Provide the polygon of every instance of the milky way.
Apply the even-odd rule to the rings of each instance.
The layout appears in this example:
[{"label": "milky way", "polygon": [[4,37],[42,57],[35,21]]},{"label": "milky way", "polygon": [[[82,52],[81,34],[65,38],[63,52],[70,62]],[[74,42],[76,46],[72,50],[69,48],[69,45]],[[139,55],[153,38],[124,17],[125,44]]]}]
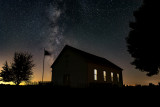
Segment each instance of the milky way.
[{"label": "milky way", "polygon": [[59,53],[62,49],[64,45],[68,44],[75,47],[88,52],[105,58],[118,65],[124,69],[123,73],[124,79],[124,84],[134,84],[138,83],[147,84],[150,82],[156,83],[159,79],[157,79],[158,77],[149,78],[145,76],[145,74],[138,71],[134,69],[135,68],[129,64],[132,60],[131,56],[128,54],[125,41],[125,37],[127,37],[129,32],[129,22],[134,20],[133,11],[138,9],[142,2],[142,0],[0,0],[0,69],[5,61],[12,61],[12,58],[15,51],[27,51],[33,54],[35,66],[34,73],[33,81],[40,81],[42,73],[43,51],[44,48],[52,53],[52,56],[46,56],[45,65],[45,81],[51,80],[51,71],[50,67],[53,62],[56,58]]}]

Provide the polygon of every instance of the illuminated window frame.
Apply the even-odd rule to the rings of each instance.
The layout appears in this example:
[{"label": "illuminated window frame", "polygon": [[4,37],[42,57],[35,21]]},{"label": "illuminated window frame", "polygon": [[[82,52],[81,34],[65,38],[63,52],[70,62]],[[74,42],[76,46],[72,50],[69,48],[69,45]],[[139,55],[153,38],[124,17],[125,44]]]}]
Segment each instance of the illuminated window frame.
[{"label": "illuminated window frame", "polygon": [[97,69],[94,69],[94,80],[97,81]]},{"label": "illuminated window frame", "polygon": [[119,74],[117,72],[117,80],[119,83]]},{"label": "illuminated window frame", "polygon": [[105,81],[106,83],[106,71],[103,71],[104,82]]},{"label": "illuminated window frame", "polygon": [[111,72],[111,80],[113,83],[113,72]]}]

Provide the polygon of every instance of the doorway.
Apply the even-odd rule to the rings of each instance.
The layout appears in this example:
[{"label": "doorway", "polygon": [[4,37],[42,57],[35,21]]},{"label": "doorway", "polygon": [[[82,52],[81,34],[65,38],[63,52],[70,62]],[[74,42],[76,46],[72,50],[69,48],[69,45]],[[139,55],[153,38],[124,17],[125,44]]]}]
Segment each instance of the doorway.
[{"label": "doorway", "polygon": [[63,77],[63,82],[64,86],[69,87],[70,85],[70,75],[69,74],[65,74]]}]

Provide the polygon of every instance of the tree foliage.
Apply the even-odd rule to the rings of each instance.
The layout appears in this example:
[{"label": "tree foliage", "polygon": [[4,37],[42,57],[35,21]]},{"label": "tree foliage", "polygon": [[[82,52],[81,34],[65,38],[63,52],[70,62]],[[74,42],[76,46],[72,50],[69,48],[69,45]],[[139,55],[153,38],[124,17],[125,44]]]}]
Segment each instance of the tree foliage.
[{"label": "tree foliage", "polygon": [[1,81],[8,82],[12,81],[12,74],[11,69],[8,65],[7,60],[6,62],[2,68],[4,70],[1,70],[0,76],[1,78],[2,76]]},{"label": "tree foliage", "polygon": [[144,0],[143,4],[138,10],[134,12],[135,22],[131,22],[130,25],[131,30],[128,37],[126,39],[127,43],[128,51],[134,59],[134,60],[131,64],[136,66],[136,69],[147,72],[147,75],[150,76],[157,74],[158,74],[160,65],[160,50],[159,52],[160,43],[159,39],[160,35],[160,30],[159,32],[160,26],[160,17],[159,12],[160,8],[158,0],[153,0],[155,1],[149,0]]},{"label": "tree foliage", "polygon": [[3,81],[5,82],[9,82],[11,81],[15,83],[17,85],[18,85],[23,81],[27,82],[30,81],[31,78],[33,74],[32,69],[35,65],[33,64],[32,55],[27,53],[17,53],[17,51],[14,55],[13,63],[12,63],[10,68],[7,63],[6,61],[6,64],[4,66],[0,76],[1,76]]}]

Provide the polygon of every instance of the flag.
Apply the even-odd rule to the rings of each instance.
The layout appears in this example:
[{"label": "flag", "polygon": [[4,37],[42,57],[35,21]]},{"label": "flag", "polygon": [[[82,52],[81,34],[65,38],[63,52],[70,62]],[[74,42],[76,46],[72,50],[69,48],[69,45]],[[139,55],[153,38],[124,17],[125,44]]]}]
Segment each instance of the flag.
[{"label": "flag", "polygon": [[52,54],[46,50],[44,50],[44,55],[48,56]]}]

